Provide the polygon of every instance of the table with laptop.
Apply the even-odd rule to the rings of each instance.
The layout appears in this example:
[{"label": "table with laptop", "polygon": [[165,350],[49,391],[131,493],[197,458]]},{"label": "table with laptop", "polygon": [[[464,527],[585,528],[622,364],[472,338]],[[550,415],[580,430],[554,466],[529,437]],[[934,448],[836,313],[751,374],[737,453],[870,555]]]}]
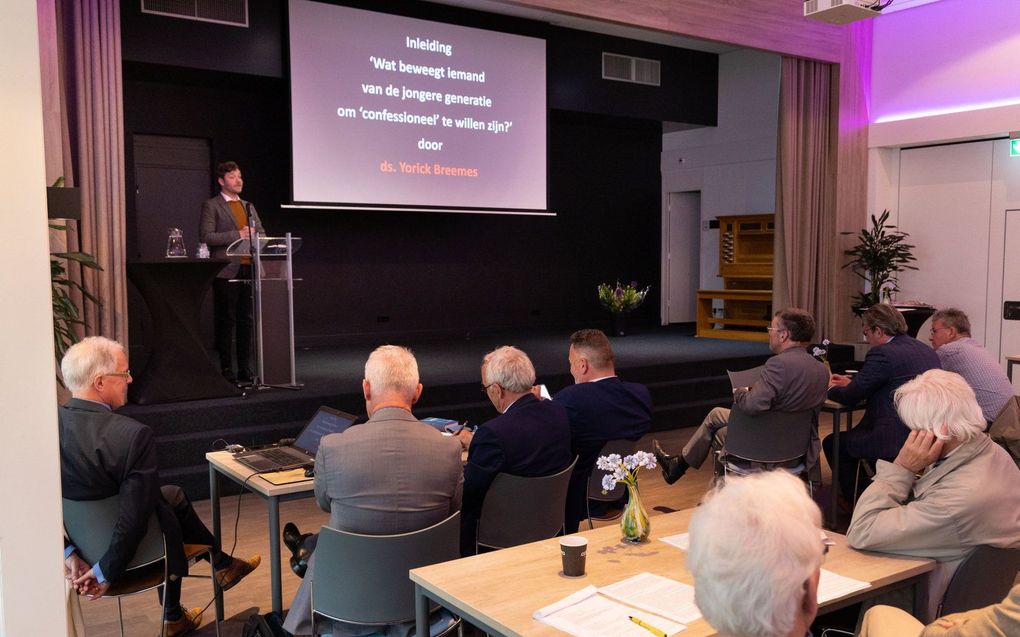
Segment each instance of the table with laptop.
[{"label": "table with laptop", "polygon": [[[279,502],[312,497],[314,486],[314,461],[322,436],[344,431],[358,420],[356,416],[322,405],[305,425],[290,445],[274,445],[258,449],[240,449],[209,452],[205,456],[209,466],[210,495],[213,532],[216,552],[222,550],[219,476],[225,476],[266,501],[268,512],[269,556],[273,611],[282,612],[282,579],[280,549],[281,529],[279,514]],[[429,418],[422,420],[446,435],[454,435],[462,426],[454,421],[438,418]],[[222,614],[222,598],[217,603],[217,610]]]},{"label": "table with laptop", "polygon": [[[221,550],[221,525],[219,475],[225,476],[266,501],[268,511],[269,555],[273,611],[282,611],[282,580],[280,554],[281,535],[279,513],[279,502],[310,497],[313,495],[313,472],[315,456],[322,437],[329,434],[342,432],[355,422],[356,416],[324,406],[319,408],[290,445],[232,452],[226,450],[206,453],[209,465],[210,494],[215,551]],[[222,613],[222,599],[217,599],[217,610]]]}]

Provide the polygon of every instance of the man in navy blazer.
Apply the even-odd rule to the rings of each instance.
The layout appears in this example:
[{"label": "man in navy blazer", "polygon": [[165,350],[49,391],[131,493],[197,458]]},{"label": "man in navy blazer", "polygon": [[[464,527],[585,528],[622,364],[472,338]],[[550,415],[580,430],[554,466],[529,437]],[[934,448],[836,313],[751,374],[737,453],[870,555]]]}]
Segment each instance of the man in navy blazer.
[{"label": "man in navy blazer", "polygon": [[907,327],[902,314],[894,307],[885,303],[872,306],[862,314],[863,334],[871,348],[860,371],[852,378],[837,374],[832,375],[828,397],[832,400],[850,406],[867,399],[865,412],[859,423],[851,430],[840,437],[840,449],[834,450],[831,434],[822,443],[830,467],[836,452],[840,453],[840,487],[845,497],[852,499],[856,472],[852,470],[859,459],[893,461],[910,433],[900,418],[893,403],[893,394],[897,388],[927,370],[940,368],[939,358],[932,348],[907,334]]},{"label": "man in navy blazer", "polygon": [[489,353],[484,357],[481,369],[482,384],[487,396],[500,415],[479,426],[474,434],[460,432],[461,442],[468,451],[468,458],[464,468],[464,490],[462,512],[461,550],[463,555],[474,555],[477,524],[486,493],[496,475],[501,472],[524,477],[536,477],[554,474],[566,468],[572,460],[570,430],[566,410],[558,402],[538,399],[532,392],[536,377],[532,362],[524,352],[514,347],[504,346]]},{"label": "man in navy blazer", "polygon": [[[213,284],[215,336],[215,344],[219,354],[222,373],[228,379],[246,381],[252,379],[251,352],[253,317],[251,302],[251,288],[249,284],[229,281],[233,279],[245,280],[251,278],[251,258],[244,257],[221,270]],[[219,163],[216,172],[221,192],[203,203],[201,212],[199,233],[200,241],[212,248],[212,258],[226,258],[226,248],[238,239],[250,237],[249,223],[261,233],[263,229],[257,213],[251,203],[240,198],[244,183],[239,166],[233,161]],[[237,373],[233,369],[233,351],[236,340]]]},{"label": "man in navy blazer", "polygon": [[[163,598],[166,608],[164,634],[173,637],[187,633],[201,625],[202,608],[186,610],[180,606],[181,579],[189,571],[183,549],[183,543],[213,544],[213,536],[198,516],[181,488],[170,484],[160,487],[153,431],[149,427],[112,411],[124,405],[131,376],[123,346],[116,342],[102,337],[89,337],[71,347],[61,361],[62,378],[73,396],[59,411],[59,426],[62,496],[72,500],[96,500],[120,495],[120,508],[110,545],[94,565],[86,564],[70,545],[65,548],[65,569],[79,593],[101,598],[111,584],[122,577],[146,530],[150,516],[155,514],[165,537],[170,577]],[[259,555],[242,561],[224,553],[216,567],[216,576],[223,590],[230,588],[260,564]]]},{"label": "man in navy blazer", "polygon": [[587,481],[602,448],[607,441],[620,439],[637,440],[650,429],[652,405],[650,393],[644,385],[622,381],[615,375],[614,354],[608,339],[601,330],[585,329],[571,334],[568,355],[570,371],[576,383],[556,393],[555,401],[566,408],[570,423],[572,453],[578,457],[569,486],[566,516],[566,533],[576,532],[579,521],[586,518]]}]

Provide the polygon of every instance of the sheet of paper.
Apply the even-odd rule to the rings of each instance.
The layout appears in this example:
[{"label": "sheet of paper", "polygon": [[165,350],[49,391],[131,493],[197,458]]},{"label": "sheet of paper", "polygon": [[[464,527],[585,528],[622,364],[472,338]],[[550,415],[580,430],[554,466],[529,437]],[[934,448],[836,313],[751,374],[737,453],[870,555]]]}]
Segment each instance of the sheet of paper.
[{"label": "sheet of paper", "polygon": [[748,370],[732,371],[727,371],[732,388],[745,387],[752,386],[760,377],[764,366],[759,366]]},{"label": "sheet of paper", "polygon": [[818,590],[818,602],[821,604],[844,596],[851,593],[870,587],[870,583],[846,577],[821,568]]},{"label": "sheet of paper", "polygon": [[[651,637],[651,632],[630,621],[629,616],[638,617],[643,621],[671,636],[683,631],[687,626],[647,613],[641,612],[598,594],[586,595],[574,594],[535,613],[535,619],[577,637]],[[579,597],[574,603],[565,605],[561,602]],[[554,607],[555,611],[540,616],[540,613]]]},{"label": "sheet of paper", "polygon": [[260,474],[262,478],[275,485],[282,485],[297,482],[310,481],[314,478],[306,476],[303,467],[291,470],[285,471],[272,472]]},{"label": "sheet of paper", "polygon": [[701,614],[694,602],[694,588],[681,582],[646,572],[631,577],[611,585],[599,588],[599,593],[624,603],[670,619],[680,623],[689,623],[700,618]]},{"label": "sheet of paper", "polygon": [[687,551],[689,547],[689,534],[686,532],[678,534],[659,538],[661,541],[676,547],[684,551]]}]

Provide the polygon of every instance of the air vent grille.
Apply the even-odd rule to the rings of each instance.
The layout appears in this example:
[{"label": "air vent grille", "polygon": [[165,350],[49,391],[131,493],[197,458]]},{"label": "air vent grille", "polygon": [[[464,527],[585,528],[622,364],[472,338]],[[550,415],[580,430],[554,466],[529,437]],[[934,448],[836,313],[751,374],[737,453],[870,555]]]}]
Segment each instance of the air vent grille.
[{"label": "air vent grille", "polygon": [[603,79],[657,86],[661,85],[660,77],[661,67],[661,61],[603,52],[602,59]]},{"label": "air vent grille", "polygon": [[145,13],[199,21],[210,22],[246,27],[248,26],[248,7],[247,0],[141,0],[141,11]]}]

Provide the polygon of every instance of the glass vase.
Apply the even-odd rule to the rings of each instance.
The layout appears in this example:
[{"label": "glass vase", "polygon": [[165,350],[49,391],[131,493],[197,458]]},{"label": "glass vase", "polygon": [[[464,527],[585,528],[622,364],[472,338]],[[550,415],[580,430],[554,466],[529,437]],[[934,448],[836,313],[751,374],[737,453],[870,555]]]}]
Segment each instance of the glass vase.
[{"label": "glass vase", "polygon": [[650,525],[648,516],[641,503],[637,484],[627,485],[628,501],[622,515],[620,524],[623,541],[637,543],[646,541],[650,532]]}]

